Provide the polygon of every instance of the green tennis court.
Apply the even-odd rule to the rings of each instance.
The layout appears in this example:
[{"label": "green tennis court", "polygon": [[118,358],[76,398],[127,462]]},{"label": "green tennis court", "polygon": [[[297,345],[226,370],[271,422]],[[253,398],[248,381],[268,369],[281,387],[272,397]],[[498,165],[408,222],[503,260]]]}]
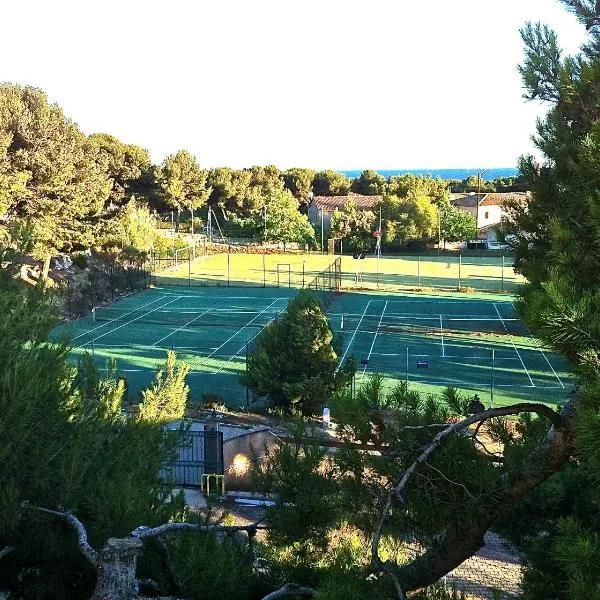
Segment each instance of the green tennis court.
[{"label": "green tennis court", "polygon": [[[353,355],[358,364],[357,382],[377,370],[391,381],[408,379],[409,383],[429,392],[450,384],[479,395],[485,403],[492,400],[497,405],[532,399],[552,403],[564,402],[568,394],[571,382],[566,366],[560,358],[539,347],[513,312],[512,304],[505,295],[342,293],[328,292],[327,310],[334,330],[344,336],[343,359]],[[190,364],[189,382],[192,401],[217,396],[229,405],[244,405],[249,397],[237,377],[244,367],[247,344],[286,307],[288,300],[297,292],[293,289],[187,288],[166,286],[153,288],[124,299],[109,307],[97,307],[93,314],[57,328],[54,335],[68,334],[72,340],[74,360],[88,351],[102,370],[110,357],[116,359],[118,375],[127,378],[130,398],[135,401],[141,389],[148,385],[170,349],[175,350],[179,359]]]}]

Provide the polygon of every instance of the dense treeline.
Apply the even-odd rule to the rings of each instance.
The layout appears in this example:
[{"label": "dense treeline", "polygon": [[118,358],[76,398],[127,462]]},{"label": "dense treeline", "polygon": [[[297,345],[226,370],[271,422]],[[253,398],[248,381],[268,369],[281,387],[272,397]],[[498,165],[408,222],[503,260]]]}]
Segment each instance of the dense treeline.
[{"label": "dense treeline", "polygon": [[[349,193],[383,196],[384,242],[392,246],[416,239],[428,240],[438,234],[438,209],[445,215],[451,210],[447,202],[449,189],[470,191],[476,186],[471,177],[463,182],[449,182],[411,175],[395,176],[386,179],[373,170],[366,170],[354,181],[335,171],[294,168],[282,171],[273,165],[236,170],[228,167],[204,169],[188,151],[181,150],[165,158],[161,164],[153,164],[147,151],[139,146],[124,143],[111,135],[103,133],[86,136],[57,105],[49,104],[44,92],[35,88],[4,84],[0,88],[0,241],[6,241],[17,226],[27,229],[28,242],[39,257],[47,261],[55,252],[81,250],[93,247],[116,247],[132,243],[137,250],[146,251],[160,242],[151,236],[142,241],[127,228],[135,209],[143,221],[152,221],[151,213],[175,212],[175,225],[178,229],[182,213],[196,212],[196,231],[205,225],[206,207],[212,207],[227,235],[306,244],[314,243],[305,215],[312,195],[345,195]],[[379,224],[370,217],[349,234],[350,240],[369,239],[364,230],[374,231]],[[281,218],[292,225],[282,228],[265,226],[262,217],[283,210]],[[485,190],[514,188],[520,181],[481,182]],[[334,234],[343,237],[343,228]]]}]

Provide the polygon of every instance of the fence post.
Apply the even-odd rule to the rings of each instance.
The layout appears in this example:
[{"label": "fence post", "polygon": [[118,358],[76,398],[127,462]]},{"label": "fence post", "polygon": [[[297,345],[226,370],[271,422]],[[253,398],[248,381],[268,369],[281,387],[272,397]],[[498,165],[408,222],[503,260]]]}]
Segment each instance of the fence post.
[{"label": "fence post", "polygon": [[505,264],[504,255],[502,255],[502,264],[501,279],[502,283],[501,284],[501,290],[504,291],[504,270]]},{"label": "fence post", "polygon": [[495,374],[495,351],[496,350],[492,349],[492,356],[491,375],[491,379],[490,402],[490,408],[494,408],[494,396]]},{"label": "fence post", "polygon": [[266,286],[266,264],[265,253],[263,249],[262,259],[263,271],[263,288],[267,287]]},{"label": "fence post", "polygon": [[68,318],[71,319],[71,297],[70,280],[71,279],[67,278],[67,291],[68,311]]},{"label": "fence post", "polygon": [[227,285],[229,288],[230,284],[230,245],[228,246],[227,261]]},{"label": "fence post", "polygon": [[462,256],[463,255],[459,254],[459,263],[458,282],[458,288],[459,292],[461,288],[461,274],[462,260]]},{"label": "fence post", "polygon": [[421,256],[418,256],[418,285],[420,288],[421,284]]},{"label": "fence post", "polygon": [[305,286],[305,263],[306,261],[303,257],[302,264],[302,288],[306,287]]},{"label": "fence post", "polygon": [[191,287],[191,256],[189,256],[188,259],[188,287]]}]

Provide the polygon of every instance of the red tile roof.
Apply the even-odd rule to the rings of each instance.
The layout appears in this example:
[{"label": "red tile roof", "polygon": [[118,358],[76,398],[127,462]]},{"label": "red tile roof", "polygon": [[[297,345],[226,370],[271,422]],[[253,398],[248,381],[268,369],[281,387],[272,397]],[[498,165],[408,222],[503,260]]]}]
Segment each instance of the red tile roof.
[{"label": "red tile roof", "polygon": [[479,206],[502,206],[509,202],[516,202],[524,204],[528,201],[529,195],[524,192],[510,192],[504,193],[459,194],[452,194],[450,202],[456,206],[465,208],[476,207],[479,199]]},{"label": "red tile roof", "polygon": [[358,209],[365,210],[373,209],[376,204],[382,200],[382,196],[367,196],[351,192],[346,196],[314,196],[313,199],[315,206],[319,209],[323,208],[327,212],[332,212],[336,209],[342,209],[349,200],[354,201]]}]

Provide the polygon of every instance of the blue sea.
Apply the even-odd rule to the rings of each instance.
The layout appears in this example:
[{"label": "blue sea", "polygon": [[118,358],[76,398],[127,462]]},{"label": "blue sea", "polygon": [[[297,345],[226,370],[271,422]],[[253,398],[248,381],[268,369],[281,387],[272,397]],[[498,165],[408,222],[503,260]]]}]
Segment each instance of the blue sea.
[{"label": "blue sea", "polygon": [[[446,180],[463,180],[472,175],[476,176],[479,170],[475,169],[447,168],[449,169],[417,169],[377,170],[377,172],[387,178],[391,176],[403,175],[408,173],[421,176],[429,176]],[[517,168],[492,168],[487,170],[482,174],[482,179],[487,180],[493,180],[498,178],[515,177],[520,173]],[[359,177],[362,171],[360,170],[348,170],[344,171],[338,171],[351,179]]]}]

